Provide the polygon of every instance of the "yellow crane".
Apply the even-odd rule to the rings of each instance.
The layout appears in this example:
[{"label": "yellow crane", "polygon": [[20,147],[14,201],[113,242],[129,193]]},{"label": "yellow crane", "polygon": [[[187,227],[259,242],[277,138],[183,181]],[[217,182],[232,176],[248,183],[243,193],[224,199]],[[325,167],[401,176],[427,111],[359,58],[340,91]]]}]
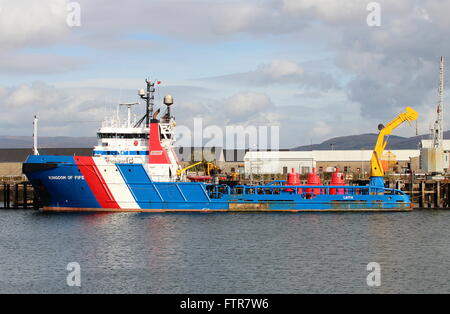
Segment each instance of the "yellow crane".
[{"label": "yellow crane", "polygon": [[195,163],[186,167],[182,169],[178,169],[177,172],[177,176],[179,177],[183,174],[188,170],[197,166],[198,165],[203,164],[203,161],[202,161]]},{"label": "yellow crane", "polygon": [[401,125],[403,122],[408,121],[411,125],[411,121],[417,120],[419,114],[415,110],[409,107],[406,107],[405,111],[401,113],[395,118],[385,126],[381,124],[379,126],[379,133],[377,141],[370,161],[371,165],[371,180],[370,184],[373,185],[384,186],[384,170],[381,162],[381,158],[384,150],[387,144],[387,140],[386,136],[390,135],[394,129]]},{"label": "yellow crane", "polygon": [[177,176],[179,177],[185,173],[186,171],[199,165],[203,164],[205,169],[205,174],[209,176],[213,170],[220,172],[221,169],[218,167],[213,163],[211,162],[202,161],[195,163],[186,167],[182,169],[177,170]]}]

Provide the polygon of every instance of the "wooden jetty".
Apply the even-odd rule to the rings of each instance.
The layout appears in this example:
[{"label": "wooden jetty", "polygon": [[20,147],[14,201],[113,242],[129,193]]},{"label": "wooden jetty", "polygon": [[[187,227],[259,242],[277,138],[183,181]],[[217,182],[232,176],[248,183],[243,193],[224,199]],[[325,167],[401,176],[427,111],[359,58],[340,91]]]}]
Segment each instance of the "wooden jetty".
[{"label": "wooden jetty", "polygon": [[0,185],[0,203],[4,209],[38,209],[39,207],[38,203],[39,203],[31,185],[25,181],[23,182],[5,182]]},{"label": "wooden jetty", "polygon": [[450,208],[450,180],[446,179],[442,180],[428,180],[425,179],[421,180],[416,180],[412,182],[408,182],[396,181],[394,187],[400,189],[409,195],[416,208]]}]

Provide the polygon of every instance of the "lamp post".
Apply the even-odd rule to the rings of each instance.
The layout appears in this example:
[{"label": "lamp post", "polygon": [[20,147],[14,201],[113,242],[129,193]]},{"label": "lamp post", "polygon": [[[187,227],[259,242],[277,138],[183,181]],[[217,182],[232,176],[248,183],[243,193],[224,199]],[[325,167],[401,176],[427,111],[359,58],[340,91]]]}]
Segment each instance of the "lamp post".
[{"label": "lamp post", "polygon": [[364,168],[364,164],[363,162],[364,156],[363,149],[361,147],[361,173],[363,180],[365,177]]}]

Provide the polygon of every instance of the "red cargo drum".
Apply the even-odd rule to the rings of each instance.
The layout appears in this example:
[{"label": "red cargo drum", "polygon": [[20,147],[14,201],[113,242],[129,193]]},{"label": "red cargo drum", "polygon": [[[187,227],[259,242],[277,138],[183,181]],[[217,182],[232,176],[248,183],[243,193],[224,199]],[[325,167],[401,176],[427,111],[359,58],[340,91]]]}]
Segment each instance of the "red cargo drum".
[{"label": "red cargo drum", "polygon": [[[299,174],[294,171],[294,168],[292,168],[292,172],[290,173],[288,173],[286,185],[291,186],[297,186],[301,185],[300,183],[300,179]],[[293,192],[293,189],[286,189],[286,191],[291,192]],[[298,193],[300,194],[302,193],[302,189],[298,189]]]},{"label": "red cargo drum", "polygon": [[[312,168],[312,172],[308,174],[307,183],[307,185],[311,185],[315,186],[322,185],[320,177],[316,172],[316,168]],[[314,193],[314,195],[318,195],[321,193],[320,188],[313,188],[315,189],[308,188],[310,189],[306,189],[307,195],[309,198],[313,195],[311,194]]]},{"label": "red cargo drum", "polygon": [[[333,173],[332,174],[330,186],[345,186],[345,183],[344,174],[339,172],[339,168],[336,168],[335,172]],[[344,194],[344,189],[340,189],[332,188],[330,190],[330,195],[334,195],[338,194],[340,195]]]}]

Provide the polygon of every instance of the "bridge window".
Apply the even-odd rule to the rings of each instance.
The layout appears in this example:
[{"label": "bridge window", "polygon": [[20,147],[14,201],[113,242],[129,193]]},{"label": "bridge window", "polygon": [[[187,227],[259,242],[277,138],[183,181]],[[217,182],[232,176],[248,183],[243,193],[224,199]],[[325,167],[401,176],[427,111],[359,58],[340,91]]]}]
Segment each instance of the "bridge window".
[{"label": "bridge window", "polygon": [[133,134],[125,133],[97,133],[97,138],[102,139],[116,138],[123,139],[148,139],[148,134],[146,133]]}]

